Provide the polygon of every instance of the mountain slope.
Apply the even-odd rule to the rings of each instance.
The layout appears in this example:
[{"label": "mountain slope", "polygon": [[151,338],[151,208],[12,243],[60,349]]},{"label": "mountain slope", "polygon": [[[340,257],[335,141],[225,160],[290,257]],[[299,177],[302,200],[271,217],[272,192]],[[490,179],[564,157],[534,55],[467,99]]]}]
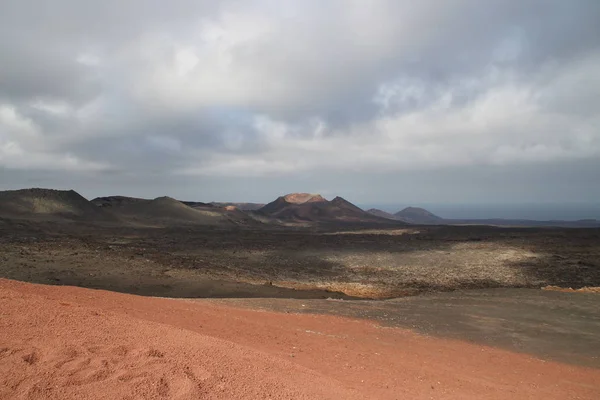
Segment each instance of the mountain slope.
[{"label": "mountain slope", "polygon": [[[152,225],[233,225],[232,221],[225,215],[225,211],[216,211],[194,208],[186,205],[179,201],[169,197],[160,197],[152,200],[129,198],[123,198],[116,196],[111,197],[110,206],[105,205],[104,207],[110,207],[111,212],[120,217],[131,222]],[[102,203],[97,198],[93,201],[97,204]]]},{"label": "mountain slope", "polygon": [[98,206],[107,209],[112,213],[122,219],[136,224],[165,226],[184,225],[230,226],[259,224],[255,220],[239,209],[229,209],[216,207],[210,204],[198,202],[182,202],[169,197],[160,197],[153,200],[115,196],[93,199],[93,203]]},{"label": "mountain slope", "polygon": [[373,208],[366,211],[371,214],[379,217],[388,219],[392,220],[396,220],[397,219],[395,215],[392,214],[379,209],[378,209]]}]

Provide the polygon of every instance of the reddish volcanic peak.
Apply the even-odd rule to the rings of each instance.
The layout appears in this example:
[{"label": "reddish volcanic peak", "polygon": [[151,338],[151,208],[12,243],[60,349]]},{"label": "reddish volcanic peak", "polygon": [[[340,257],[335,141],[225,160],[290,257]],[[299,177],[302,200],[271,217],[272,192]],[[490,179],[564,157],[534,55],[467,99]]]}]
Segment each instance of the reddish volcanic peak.
[{"label": "reddish volcanic peak", "polygon": [[319,194],[301,193],[292,193],[284,196],[284,200],[289,203],[298,204],[313,202],[321,202],[328,201]]}]

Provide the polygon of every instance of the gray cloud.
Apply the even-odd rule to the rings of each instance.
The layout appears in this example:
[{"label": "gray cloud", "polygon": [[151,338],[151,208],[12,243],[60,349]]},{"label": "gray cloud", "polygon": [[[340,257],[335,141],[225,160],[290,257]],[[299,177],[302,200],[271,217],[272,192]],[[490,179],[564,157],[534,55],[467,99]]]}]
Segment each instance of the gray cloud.
[{"label": "gray cloud", "polygon": [[[364,191],[384,197],[393,176],[427,176],[431,186],[415,185],[424,196],[436,188],[434,177],[451,173],[471,176],[488,167],[509,187],[514,169],[583,171],[577,166],[600,167],[600,112],[595,101],[600,95],[600,4],[596,1],[525,0],[521,2],[460,0],[415,2],[383,0],[368,2],[333,0],[322,2],[229,1],[117,2],[56,1],[51,3],[3,0],[0,15],[0,163],[4,186],[47,178],[49,183],[89,181],[91,175],[104,191],[114,187],[147,193],[153,185],[188,194],[186,182],[196,180],[216,195],[243,196],[246,180],[256,182],[249,189],[266,193],[296,190],[285,181],[315,192],[333,187],[345,191],[334,182],[353,182],[348,176],[363,176]],[[560,187],[571,175],[554,174],[546,184]],[[516,185],[511,194],[516,198],[528,198],[527,188]],[[369,200],[355,184],[348,195]],[[582,182],[577,195],[593,200]],[[542,197],[540,187],[530,192]]]}]

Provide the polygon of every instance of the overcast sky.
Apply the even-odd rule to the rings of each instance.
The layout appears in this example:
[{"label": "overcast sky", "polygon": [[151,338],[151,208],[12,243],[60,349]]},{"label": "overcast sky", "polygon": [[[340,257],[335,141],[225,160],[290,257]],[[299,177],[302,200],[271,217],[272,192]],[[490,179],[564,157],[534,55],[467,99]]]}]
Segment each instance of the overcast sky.
[{"label": "overcast sky", "polygon": [[188,200],[269,201],[281,194],[297,191],[318,192],[329,198],[339,194],[356,203],[598,202],[600,195],[600,0],[305,0],[301,1],[103,0],[0,0],[0,189],[31,187],[73,188],[86,196],[121,194],[146,197],[166,195]]}]

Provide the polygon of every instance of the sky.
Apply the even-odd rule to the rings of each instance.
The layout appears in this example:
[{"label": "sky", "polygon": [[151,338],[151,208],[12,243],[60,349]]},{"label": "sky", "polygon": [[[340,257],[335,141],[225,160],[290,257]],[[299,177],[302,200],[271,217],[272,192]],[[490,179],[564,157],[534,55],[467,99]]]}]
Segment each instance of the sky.
[{"label": "sky", "polygon": [[74,189],[89,198],[117,194],[150,198],[166,195],[185,200],[267,202],[286,192],[312,192],[330,198],[340,195],[358,204],[438,204],[599,203],[600,191],[600,0],[421,0],[247,0],[136,0],[120,1],[53,0],[0,0],[0,190],[33,187]]}]

